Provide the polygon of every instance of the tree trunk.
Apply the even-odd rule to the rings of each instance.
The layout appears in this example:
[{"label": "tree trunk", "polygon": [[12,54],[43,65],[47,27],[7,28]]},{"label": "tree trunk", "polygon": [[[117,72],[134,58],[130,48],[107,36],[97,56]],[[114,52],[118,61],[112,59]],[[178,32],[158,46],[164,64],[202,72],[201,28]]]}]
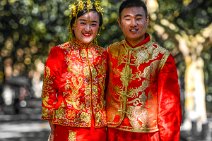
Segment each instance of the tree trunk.
[{"label": "tree trunk", "polygon": [[203,60],[200,56],[202,49],[203,48],[201,44],[197,42],[194,37],[189,37],[184,35],[182,38],[182,36],[178,36],[177,38],[179,42],[179,47],[184,56],[185,60],[186,67],[184,80],[185,82],[185,119],[182,127],[186,130],[191,130],[192,126],[192,122],[196,122],[197,124],[197,131],[201,131],[202,124],[206,123],[207,121],[206,107],[205,98],[205,93],[204,74],[204,70],[203,72],[204,64]]}]

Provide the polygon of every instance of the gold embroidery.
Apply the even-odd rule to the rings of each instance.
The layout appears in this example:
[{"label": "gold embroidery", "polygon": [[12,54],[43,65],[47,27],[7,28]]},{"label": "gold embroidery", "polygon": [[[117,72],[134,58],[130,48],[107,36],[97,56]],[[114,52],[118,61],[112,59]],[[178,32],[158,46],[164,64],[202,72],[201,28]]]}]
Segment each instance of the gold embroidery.
[{"label": "gold embroidery", "polygon": [[57,108],[55,115],[56,117],[54,118],[63,119],[64,118],[65,110],[63,108],[59,108],[58,110]]},{"label": "gold embroidery", "polygon": [[71,84],[70,80],[67,79],[66,81],[65,90],[69,90],[71,88]]},{"label": "gold embroidery", "polygon": [[[77,95],[79,94],[79,90],[82,86],[83,82],[82,78],[80,77],[77,79],[74,77],[71,78],[72,85],[69,85],[73,91],[71,92],[73,93],[67,93],[66,96],[66,101],[69,106],[73,105],[72,106],[76,109],[79,110],[83,108],[84,107],[83,103],[82,105],[80,105],[79,100]],[[66,85],[67,87],[67,84]]]},{"label": "gold embroidery", "polygon": [[89,123],[91,119],[90,116],[90,114],[83,112],[80,114],[80,118],[82,122],[83,120],[85,123]]},{"label": "gold embroidery", "polygon": [[147,109],[143,108],[139,106],[132,106],[134,107],[129,106],[128,108],[127,115],[130,120],[130,122],[132,126],[135,130],[142,129],[147,129],[148,125],[148,113]]},{"label": "gold embroidery", "polygon": [[76,132],[72,131],[69,131],[68,140],[69,141],[76,141]]},{"label": "gold embroidery", "polygon": [[167,60],[170,54],[167,52],[163,55],[163,59],[162,57],[160,65],[159,67],[160,69],[164,67],[163,66],[165,65],[165,63]]},{"label": "gold embroidery", "polygon": [[158,60],[154,60],[156,61],[153,61],[150,65],[145,68],[144,68],[143,72],[139,71],[139,72],[135,74],[135,78],[133,79],[137,79],[142,80],[140,79],[144,78],[148,80],[150,80],[150,78],[155,78],[156,72],[158,68],[160,61]]},{"label": "gold embroidery", "polygon": [[72,110],[67,110],[66,113],[67,113],[66,116],[68,119],[74,120],[76,117],[76,112]]},{"label": "gold embroidery", "polygon": [[92,65],[91,67],[90,70],[91,68],[92,77],[95,78],[97,77],[97,71]]},{"label": "gold embroidery", "polygon": [[54,91],[52,87],[51,86],[53,83],[53,78],[50,77],[50,71],[49,67],[45,67],[45,76],[43,82],[43,88],[42,93],[43,103],[46,107],[50,107],[53,105],[48,105],[49,94]]},{"label": "gold embroidery", "polygon": [[129,91],[127,96],[132,98],[138,96],[139,94],[139,92],[143,92],[149,85],[149,81],[148,80],[144,80],[140,86],[136,88],[133,88],[129,89]]},{"label": "gold embroidery", "polygon": [[81,77],[72,77],[71,79],[73,86],[72,90],[73,89],[74,90],[73,93],[75,95],[77,95],[79,90],[82,86],[83,82],[83,78]]},{"label": "gold embroidery", "polygon": [[87,58],[87,50],[86,49],[82,49],[81,51],[80,49],[80,55],[83,61],[85,61]]},{"label": "gold embroidery", "polygon": [[128,102],[128,104],[133,104],[133,106],[139,106],[144,107],[147,100],[147,97],[144,92],[137,98],[132,99],[134,100]]},{"label": "gold embroidery", "polygon": [[[130,123],[133,127],[121,125],[118,127],[120,130],[136,132],[154,131],[158,131],[157,122],[157,118],[154,113],[157,112],[157,108],[155,108],[155,101],[157,101],[157,95],[153,97],[153,94],[157,88],[155,79],[157,78],[158,72],[164,65],[169,55],[167,50],[155,44],[151,41],[143,46],[132,48],[128,46],[125,41],[124,41],[111,45],[108,50],[110,55],[112,55],[112,59],[117,59],[109,64],[114,68],[110,73],[115,74],[114,81],[120,79],[122,85],[113,85],[113,82],[111,82],[112,88],[110,88],[111,93],[108,94],[113,96],[111,98],[107,98],[112,101],[108,106],[108,110],[110,113],[107,118],[109,123],[111,127],[115,127],[121,123],[123,118],[125,114],[129,119]],[[119,115],[120,119],[116,124],[114,120],[115,115]],[[140,83],[140,85],[135,84],[134,82]],[[112,109],[109,105],[113,105]]]},{"label": "gold embroidery", "polygon": [[136,66],[138,66],[143,63],[149,60],[150,57],[147,51],[148,50],[143,50],[141,51],[140,51],[136,53],[134,53],[136,58],[135,62]]},{"label": "gold embroidery", "polygon": [[78,98],[72,96],[72,95],[68,95],[70,96],[66,97],[66,101],[68,106],[70,107],[73,106],[73,108],[77,110],[81,110],[84,106],[82,103],[80,106],[79,102],[80,103],[78,99]]},{"label": "gold embroidery", "polygon": [[53,107],[54,109],[53,104],[49,104],[49,97],[51,96],[48,96],[52,93],[54,93],[54,90],[52,86],[53,84],[53,79],[54,79],[50,74],[50,68],[46,66],[45,69],[45,73],[43,81],[42,97],[42,103],[44,106],[42,108],[42,117],[44,118],[48,118],[46,119],[52,118],[54,110],[53,111]]},{"label": "gold embroidery", "polygon": [[95,114],[96,124],[100,123],[102,118],[102,114],[99,112],[98,112]]},{"label": "gold embroidery", "polygon": [[125,66],[120,74],[120,80],[121,80],[124,87],[127,87],[130,79],[131,79],[132,75],[131,76],[132,72],[132,71],[130,67],[128,66],[130,65],[125,65]]},{"label": "gold embroidery", "polygon": [[85,67],[83,70],[84,75],[89,81],[87,82],[90,82],[90,78],[91,80],[90,76],[91,78],[90,69],[89,67]]},{"label": "gold embroidery", "polygon": [[[105,53],[103,49],[99,47],[92,44],[88,46],[81,46],[77,44],[71,44],[64,44],[59,46],[64,53],[65,60],[64,60],[67,65],[67,72],[65,72],[59,76],[56,81],[61,82],[58,87],[59,87],[58,93],[62,95],[64,100],[56,111],[55,116],[53,122],[59,124],[67,126],[80,127],[89,127],[91,124],[91,115],[93,111],[96,118],[95,119],[95,127],[101,127],[105,126],[106,122],[106,116],[104,110],[104,87],[105,87],[104,83],[106,72],[106,54],[104,57],[103,53]],[[91,103],[95,107],[91,108]]]}]

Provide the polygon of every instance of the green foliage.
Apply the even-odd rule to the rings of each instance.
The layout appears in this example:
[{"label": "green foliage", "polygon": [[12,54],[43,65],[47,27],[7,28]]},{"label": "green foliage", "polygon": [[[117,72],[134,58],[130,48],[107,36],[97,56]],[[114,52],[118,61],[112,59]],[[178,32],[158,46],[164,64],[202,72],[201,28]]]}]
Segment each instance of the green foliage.
[{"label": "green foliage", "polygon": [[[32,69],[33,69],[34,61],[38,58],[44,62],[51,47],[69,40],[69,14],[68,5],[75,0],[1,0],[0,2],[0,53],[1,69],[3,65],[3,61],[7,58],[12,58],[14,64],[21,64],[25,66],[25,71],[27,72]],[[154,39],[166,48],[173,52],[176,58],[178,66],[183,73],[184,67],[181,51],[177,48],[178,44],[175,38],[175,35],[182,32],[186,32],[187,34],[192,35],[199,33],[203,28],[211,24],[212,18],[212,1],[207,0],[193,0],[187,5],[185,5],[183,0],[176,0],[172,1],[168,0],[158,0],[158,8],[154,14],[156,18],[150,20],[150,24],[148,32],[152,34]],[[107,1],[101,1],[104,8],[104,24],[99,37],[98,40],[99,45],[106,47],[110,44],[119,40],[123,39],[122,33],[117,23],[118,15],[118,8],[121,0],[111,0]],[[203,54],[207,66],[211,64],[211,44],[206,44]],[[165,38],[158,34],[156,29],[153,26],[158,25],[164,28],[165,33],[169,38]],[[171,23],[176,27],[173,29],[168,26],[163,24],[162,19],[166,19],[170,23]],[[205,67],[210,77],[212,75],[211,68]],[[208,77],[210,81],[212,78]]]},{"label": "green foliage", "polygon": [[[66,40],[67,36],[68,22],[68,16],[66,10],[68,9],[66,4],[61,0],[48,1],[38,0],[25,0],[21,1],[13,0],[8,1],[4,0],[0,2],[1,15],[0,32],[1,30],[0,39],[0,43],[1,57],[3,58],[12,57],[14,64],[19,63],[24,63],[28,69],[31,69],[33,62],[37,57],[42,57],[43,61],[48,53],[49,47],[53,45],[62,41]],[[22,56],[18,56],[18,50],[20,53],[20,49],[23,53],[24,52]]]},{"label": "green foliage", "polygon": [[102,36],[98,37],[98,42],[101,46],[106,47],[112,43],[119,41],[123,38],[122,33],[118,25],[118,21],[117,23],[118,17],[118,8],[120,4],[120,2],[114,3],[114,1],[110,2],[106,1],[103,2],[104,10],[104,24],[100,33],[100,35]]}]

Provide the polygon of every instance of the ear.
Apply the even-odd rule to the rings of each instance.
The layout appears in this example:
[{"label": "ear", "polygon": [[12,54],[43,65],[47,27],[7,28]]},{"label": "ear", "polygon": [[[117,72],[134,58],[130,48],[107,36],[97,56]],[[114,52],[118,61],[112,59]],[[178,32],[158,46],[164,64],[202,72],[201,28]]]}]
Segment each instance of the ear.
[{"label": "ear", "polygon": [[147,16],[146,21],[146,27],[148,27],[149,23],[149,16]]},{"label": "ear", "polygon": [[119,27],[121,27],[121,19],[119,17],[117,20]]},{"label": "ear", "polygon": [[71,28],[71,30],[74,30],[76,26],[75,22]]},{"label": "ear", "polygon": [[149,24],[149,16],[147,16],[147,20],[146,18],[147,21],[147,24]]}]

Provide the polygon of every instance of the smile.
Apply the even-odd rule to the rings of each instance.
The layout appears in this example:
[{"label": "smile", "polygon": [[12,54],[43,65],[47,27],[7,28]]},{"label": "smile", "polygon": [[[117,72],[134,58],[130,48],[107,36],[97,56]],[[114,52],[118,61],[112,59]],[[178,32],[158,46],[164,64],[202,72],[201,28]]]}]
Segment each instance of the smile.
[{"label": "smile", "polygon": [[89,37],[93,34],[87,33],[83,33],[83,36],[88,37]]},{"label": "smile", "polygon": [[137,32],[139,30],[137,29],[130,29],[130,32]]}]

